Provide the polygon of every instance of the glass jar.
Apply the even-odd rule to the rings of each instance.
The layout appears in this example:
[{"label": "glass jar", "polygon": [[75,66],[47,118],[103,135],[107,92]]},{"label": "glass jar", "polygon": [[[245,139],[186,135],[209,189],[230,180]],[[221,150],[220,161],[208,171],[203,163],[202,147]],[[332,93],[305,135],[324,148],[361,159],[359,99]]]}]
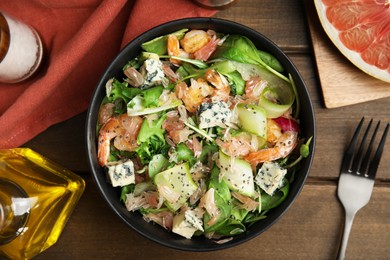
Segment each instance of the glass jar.
[{"label": "glass jar", "polygon": [[0,82],[7,83],[16,83],[25,80],[34,74],[41,64],[43,53],[42,42],[40,37],[36,31],[31,27],[5,13],[0,13]]}]

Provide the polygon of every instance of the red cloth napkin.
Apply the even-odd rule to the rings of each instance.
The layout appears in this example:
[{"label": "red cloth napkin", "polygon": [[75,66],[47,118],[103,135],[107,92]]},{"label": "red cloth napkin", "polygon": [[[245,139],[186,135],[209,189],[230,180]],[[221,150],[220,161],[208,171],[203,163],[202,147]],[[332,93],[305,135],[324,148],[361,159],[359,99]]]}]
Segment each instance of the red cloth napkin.
[{"label": "red cloth napkin", "polygon": [[50,126],[85,111],[88,106],[92,93],[99,79],[107,66],[124,45],[143,32],[161,23],[180,18],[191,17],[212,16],[216,11],[200,8],[189,0],[65,0],[14,0],[10,1],[0,1],[0,10],[14,16],[35,28],[41,36],[45,50],[44,62],[38,74],[34,77],[24,82],[16,84],[0,84],[0,148],[11,148],[20,146]]}]

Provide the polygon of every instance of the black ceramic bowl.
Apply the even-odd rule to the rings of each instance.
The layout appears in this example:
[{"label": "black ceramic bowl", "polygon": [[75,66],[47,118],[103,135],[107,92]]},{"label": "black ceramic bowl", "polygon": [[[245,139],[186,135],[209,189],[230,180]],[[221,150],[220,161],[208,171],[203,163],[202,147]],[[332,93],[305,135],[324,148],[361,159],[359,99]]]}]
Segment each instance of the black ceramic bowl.
[{"label": "black ceramic bowl", "polygon": [[[314,153],[315,135],[315,123],[314,114],[310,98],[304,82],[297,69],[287,56],[271,41],[258,32],[245,26],[230,21],[212,18],[189,18],[165,23],[150,30],[141,35],[127,45],[117,56],[106,70],[97,86],[92,98],[87,116],[86,132],[87,136],[87,155],[92,174],[100,191],[107,202],[117,215],[132,228],[144,236],[162,245],[177,249],[189,251],[211,251],[231,247],[242,243],[259,235],[275,223],[287,210],[298,196],[308,175]],[[183,28],[196,29],[210,29],[227,34],[237,34],[244,35],[251,39],[257,47],[274,55],[291,75],[294,80],[299,96],[299,101],[301,105],[300,124],[303,136],[307,138],[313,135],[313,140],[311,144],[311,154],[301,162],[301,166],[291,186],[289,195],[283,203],[268,213],[267,218],[256,223],[247,229],[245,233],[234,237],[234,239],[224,244],[218,244],[201,236],[187,239],[163,229],[159,225],[145,222],[139,212],[128,212],[123,204],[119,201],[120,193],[120,188],[113,188],[107,181],[104,169],[97,163],[97,139],[96,128],[99,106],[105,94],[105,85],[108,79],[115,77],[122,78],[122,67],[131,59],[137,56],[141,51],[140,44],[162,35],[168,34]]]}]

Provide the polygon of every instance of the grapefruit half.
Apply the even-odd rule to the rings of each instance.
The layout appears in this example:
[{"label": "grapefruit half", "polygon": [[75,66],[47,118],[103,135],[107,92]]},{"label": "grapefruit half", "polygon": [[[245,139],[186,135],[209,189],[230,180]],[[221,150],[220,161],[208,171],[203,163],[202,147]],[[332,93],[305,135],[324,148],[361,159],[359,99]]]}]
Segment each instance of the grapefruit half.
[{"label": "grapefruit half", "polygon": [[314,0],[318,15],[321,23],[326,33],[339,50],[356,66],[371,76],[390,83],[390,0]]}]

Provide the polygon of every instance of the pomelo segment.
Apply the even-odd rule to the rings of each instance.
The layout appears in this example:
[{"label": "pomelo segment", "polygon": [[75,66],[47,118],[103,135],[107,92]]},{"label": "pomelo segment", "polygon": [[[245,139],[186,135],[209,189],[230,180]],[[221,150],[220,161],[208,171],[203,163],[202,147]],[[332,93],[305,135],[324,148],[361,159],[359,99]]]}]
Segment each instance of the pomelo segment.
[{"label": "pomelo segment", "polygon": [[390,0],[314,0],[315,4],[320,21],[325,31],[336,46],[353,64],[368,74],[374,77],[390,83]]}]

